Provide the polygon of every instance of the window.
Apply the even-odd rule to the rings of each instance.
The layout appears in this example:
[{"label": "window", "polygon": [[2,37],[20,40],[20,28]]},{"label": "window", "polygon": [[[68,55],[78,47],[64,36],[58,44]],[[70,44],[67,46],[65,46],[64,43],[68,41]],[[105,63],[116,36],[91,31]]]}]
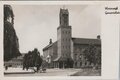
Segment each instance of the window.
[{"label": "window", "polygon": [[85,62],[85,65],[87,65],[87,62]]}]

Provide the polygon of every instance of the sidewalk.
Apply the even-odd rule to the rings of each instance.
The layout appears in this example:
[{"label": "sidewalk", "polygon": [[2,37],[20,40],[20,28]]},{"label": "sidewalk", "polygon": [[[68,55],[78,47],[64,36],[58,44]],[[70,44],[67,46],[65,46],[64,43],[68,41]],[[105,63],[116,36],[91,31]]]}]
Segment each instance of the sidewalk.
[{"label": "sidewalk", "polygon": [[101,70],[99,68],[98,70],[92,69],[84,69],[80,71],[79,71],[72,75],[70,76],[101,76]]},{"label": "sidewalk", "polygon": [[8,68],[6,71],[4,68],[4,74],[31,74],[35,72],[31,69],[28,69],[28,71],[26,70],[21,69],[23,68]]},{"label": "sidewalk", "polygon": [[[12,76],[12,77],[17,77],[18,75],[19,77],[22,76],[23,77],[23,76],[69,76],[78,72],[78,71],[81,71],[81,69],[47,69],[45,73],[40,73],[39,71],[38,73],[33,73],[32,71],[29,71],[29,70],[28,71],[20,71],[21,69],[19,69],[19,71],[16,72],[16,71],[10,73],[7,73],[7,75],[5,74],[5,76]],[[9,71],[10,72],[10,70]],[[20,72],[19,71],[20,71]],[[24,74],[24,75],[23,75]]]}]

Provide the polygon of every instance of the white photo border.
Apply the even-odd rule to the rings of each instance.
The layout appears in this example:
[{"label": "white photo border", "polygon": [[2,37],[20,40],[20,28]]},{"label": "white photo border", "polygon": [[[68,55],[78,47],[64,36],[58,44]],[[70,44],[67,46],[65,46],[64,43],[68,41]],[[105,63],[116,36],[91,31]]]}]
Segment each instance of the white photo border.
[{"label": "white photo border", "polygon": [[[112,80],[118,80],[119,76],[119,36],[120,18],[120,14],[116,15],[106,15],[105,12],[105,6],[118,6],[120,12],[120,1],[110,2],[112,1],[105,2],[107,1],[2,1],[0,4],[0,18],[2,23],[0,25],[0,42],[2,45],[0,45],[0,49],[2,54],[0,54],[0,62],[2,65],[0,65],[0,71],[1,71],[0,75],[2,80],[34,80],[51,80],[62,79],[67,80],[65,79],[74,80],[105,80],[105,79]],[[17,5],[57,5],[76,5],[98,5],[102,6],[101,9],[102,9],[101,13],[102,17],[102,21],[103,20],[101,24],[102,24],[101,30],[102,42],[102,72],[101,76],[75,76],[77,77],[70,76],[72,77],[66,76],[68,77],[62,76],[36,76],[16,77],[5,77],[3,73],[4,73],[3,70],[3,54],[4,50],[3,52],[3,6],[4,4]]]}]

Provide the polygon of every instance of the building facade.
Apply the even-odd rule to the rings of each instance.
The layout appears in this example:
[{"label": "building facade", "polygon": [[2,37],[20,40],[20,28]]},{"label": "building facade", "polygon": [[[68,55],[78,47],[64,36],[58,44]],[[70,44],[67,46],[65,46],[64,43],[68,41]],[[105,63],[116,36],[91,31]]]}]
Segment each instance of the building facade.
[{"label": "building facade", "polygon": [[43,55],[43,61],[44,59],[47,63],[48,61],[48,68],[53,68],[53,60],[56,59],[57,55],[57,41],[53,43],[52,42],[51,38],[50,41],[49,45],[44,48],[43,51],[44,52]]},{"label": "building facade", "polygon": [[[73,67],[78,68],[92,65],[92,64],[88,62],[90,61],[86,61],[83,55],[84,53],[83,54],[84,49],[88,47],[90,44],[94,44],[95,46],[101,50],[101,40],[99,35],[96,39],[82,38],[72,38],[72,28],[69,24],[69,14],[68,9],[60,9],[59,18],[60,22],[59,26],[60,25],[57,29],[57,41],[53,43],[50,43],[49,45],[44,48],[43,49],[43,54],[45,59],[48,60],[48,59],[50,60],[49,65],[50,63],[51,67],[58,68],[71,68]],[[51,42],[51,40],[49,41]]]},{"label": "building facade", "polygon": [[97,51],[101,51],[101,39],[100,38],[94,39],[90,39],[86,38],[88,39],[84,38],[72,38],[71,43],[72,47],[71,52],[73,53],[71,53],[73,61],[74,61],[74,65],[73,63],[74,68],[90,67],[92,67],[93,64],[92,64],[88,61],[85,59],[84,54],[84,50],[88,48],[91,44],[95,46],[97,50]]},{"label": "building facade", "polygon": [[4,5],[4,61],[8,61],[15,57],[22,55],[21,54],[19,50],[19,42],[18,38],[16,34],[16,32],[14,28],[14,16],[12,8],[10,5]]}]

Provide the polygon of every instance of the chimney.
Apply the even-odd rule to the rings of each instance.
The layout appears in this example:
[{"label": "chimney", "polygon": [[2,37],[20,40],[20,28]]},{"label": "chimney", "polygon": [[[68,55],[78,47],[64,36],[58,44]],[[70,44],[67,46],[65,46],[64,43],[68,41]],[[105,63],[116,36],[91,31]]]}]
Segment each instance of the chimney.
[{"label": "chimney", "polygon": [[97,39],[100,39],[100,35],[99,36],[98,34]]},{"label": "chimney", "polygon": [[49,44],[52,44],[52,40],[51,38]]}]

